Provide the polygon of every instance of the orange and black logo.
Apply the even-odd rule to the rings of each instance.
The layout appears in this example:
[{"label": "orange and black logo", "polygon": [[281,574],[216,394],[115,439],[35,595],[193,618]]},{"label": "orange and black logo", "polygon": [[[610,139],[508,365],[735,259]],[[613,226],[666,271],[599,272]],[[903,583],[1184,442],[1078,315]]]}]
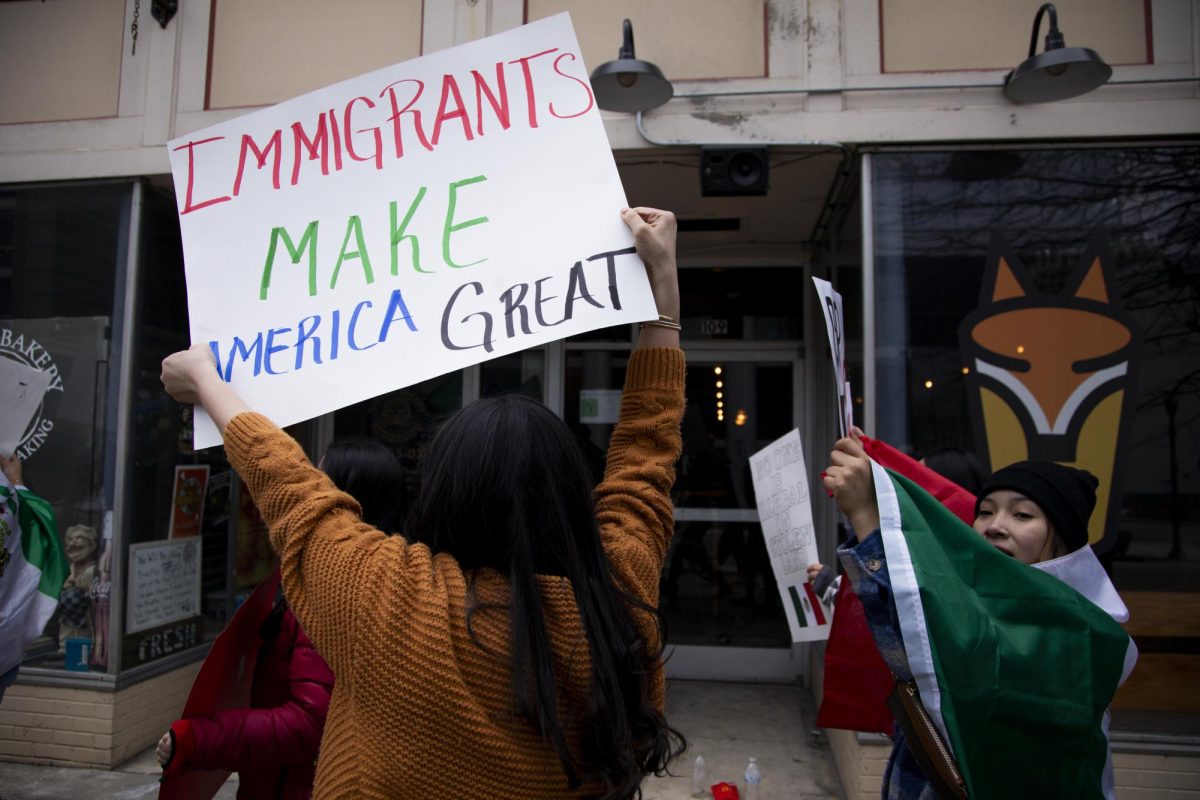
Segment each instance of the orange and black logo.
[{"label": "orange and black logo", "polygon": [[1123,310],[1116,288],[1113,263],[1101,239],[1095,239],[1059,294],[1042,294],[998,236],[989,255],[978,308],[963,320],[959,333],[968,379],[968,401],[984,459],[993,470],[1022,459],[1049,460],[1091,471],[1099,480],[1096,509],[1089,524],[1089,542],[1106,551],[1115,533],[1113,522],[1119,506],[1123,459],[1120,454],[1133,411],[1141,336],[1137,322]]}]

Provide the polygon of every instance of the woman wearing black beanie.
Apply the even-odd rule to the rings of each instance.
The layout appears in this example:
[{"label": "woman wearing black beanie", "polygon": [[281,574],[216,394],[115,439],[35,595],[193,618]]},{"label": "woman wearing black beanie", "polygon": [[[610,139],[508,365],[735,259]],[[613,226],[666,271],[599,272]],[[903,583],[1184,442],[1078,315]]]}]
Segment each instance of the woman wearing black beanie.
[{"label": "woman wearing black beanie", "polygon": [[1022,461],[1000,469],[986,481],[976,500],[974,529],[1000,550],[1027,564],[1044,562],[1075,551],[1088,543],[1088,521],[1095,506],[1097,479],[1089,472],[1046,461]]},{"label": "woman wearing black beanie", "polygon": [[[909,518],[898,508],[898,492],[919,492],[919,487],[896,488],[887,472],[870,461],[856,430],[837,442],[822,479],[854,531],[856,540],[839,548],[838,555],[859,598],[879,654],[897,679],[896,704],[889,703],[899,723],[882,783],[882,800],[928,800],[946,797],[998,798],[1051,796],[1114,800],[1115,791],[1105,707],[1136,661],[1136,649],[1119,626],[1129,614],[1088,545],[1088,523],[1096,504],[1097,479],[1089,472],[1045,461],[1020,461],[994,472],[978,492],[972,529],[995,549],[1032,570],[1009,563],[978,543],[947,511],[948,523],[929,510],[908,494]],[[1037,688],[1028,688],[1016,676],[1033,675],[1062,656],[1078,671],[1073,683],[1091,688],[1066,694]],[[996,748],[993,729],[1003,731],[1002,742],[1027,733],[1031,742],[1055,739],[1064,745],[1064,757],[1024,765],[1012,745]],[[935,671],[933,640],[941,662],[961,669],[953,675]],[[946,740],[953,724],[959,747],[952,758]],[[1048,584],[1039,572],[1055,578],[1075,593]],[[931,735],[932,717],[946,724]],[[933,713],[920,703],[927,689]],[[877,493],[876,480],[890,483]],[[951,707],[952,723],[941,712]]]}]

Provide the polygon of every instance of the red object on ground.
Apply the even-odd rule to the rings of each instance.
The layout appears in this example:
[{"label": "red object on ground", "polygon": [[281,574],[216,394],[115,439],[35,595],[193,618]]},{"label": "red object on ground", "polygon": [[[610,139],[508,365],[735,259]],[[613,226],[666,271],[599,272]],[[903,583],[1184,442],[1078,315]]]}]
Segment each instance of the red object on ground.
[{"label": "red object on ground", "polygon": [[724,782],[711,785],[711,789],[714,800],[739,800],[739,791],[736,785]]},{"label": "red object on ground", "polygon": [[[258,629],[272,609],[280,577],[277,568],[242,604],[221,634],[217,636],[191,688],[181,717],[250,705],[251,690],[260,642]],[[230,775],[230,771],[215,770],[211,771],[192,771],[164,776],[158,795],[160,800],[211,800]]]},{"label": "red object on ground", "polygon": [[[847,580],[843,580],[838,593],[825,658],[822,700],[817,720],[818,727],[892,734],[894,719],[884,704],[894,685],[893,676],[880,656],[870,633],[861,602]],[[917,483],[968,525],[974,522],[975,496],[912,458],[882,441],[863,436],[861,440],[865,451],[874,461]]]}]

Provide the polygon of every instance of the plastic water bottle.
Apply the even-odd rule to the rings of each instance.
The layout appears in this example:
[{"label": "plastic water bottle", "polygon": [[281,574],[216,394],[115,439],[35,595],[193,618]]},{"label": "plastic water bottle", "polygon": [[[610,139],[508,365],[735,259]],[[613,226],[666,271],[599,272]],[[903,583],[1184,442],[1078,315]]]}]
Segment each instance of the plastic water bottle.
[{"label": "plastic water bottle", "polygon": [[706,763],[702,755],[696,757],[693,768],[692,781],[692,798],[698,798],[708,797],[708,793]]},{"label": "plastic water bottle", "polygon": [[749,762],[744,774],[744,790],[742,800],[760,800],[760,792],[761,774],[757,765],[755,757],[750,757]]}]

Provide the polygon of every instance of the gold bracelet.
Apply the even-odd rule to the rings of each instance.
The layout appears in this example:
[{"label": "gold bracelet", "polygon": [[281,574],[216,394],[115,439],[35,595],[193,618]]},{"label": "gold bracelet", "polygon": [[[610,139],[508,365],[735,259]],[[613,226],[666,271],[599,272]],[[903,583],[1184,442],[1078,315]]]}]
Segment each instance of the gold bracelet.
[{"label": "gold bracelet", "polygon": [[669,316],[660,313],[657,318],[661,321],[668,322],[677,324],[680,321]]},{"label": "gold bracelet", "polygon": [[669,321],[669,319],[663,319],[647,321],[640,323],[639,329],[643,329],[648,326],[654,327],[658,327],[677,331],[681,331],[681,325],[677,322]]}]

